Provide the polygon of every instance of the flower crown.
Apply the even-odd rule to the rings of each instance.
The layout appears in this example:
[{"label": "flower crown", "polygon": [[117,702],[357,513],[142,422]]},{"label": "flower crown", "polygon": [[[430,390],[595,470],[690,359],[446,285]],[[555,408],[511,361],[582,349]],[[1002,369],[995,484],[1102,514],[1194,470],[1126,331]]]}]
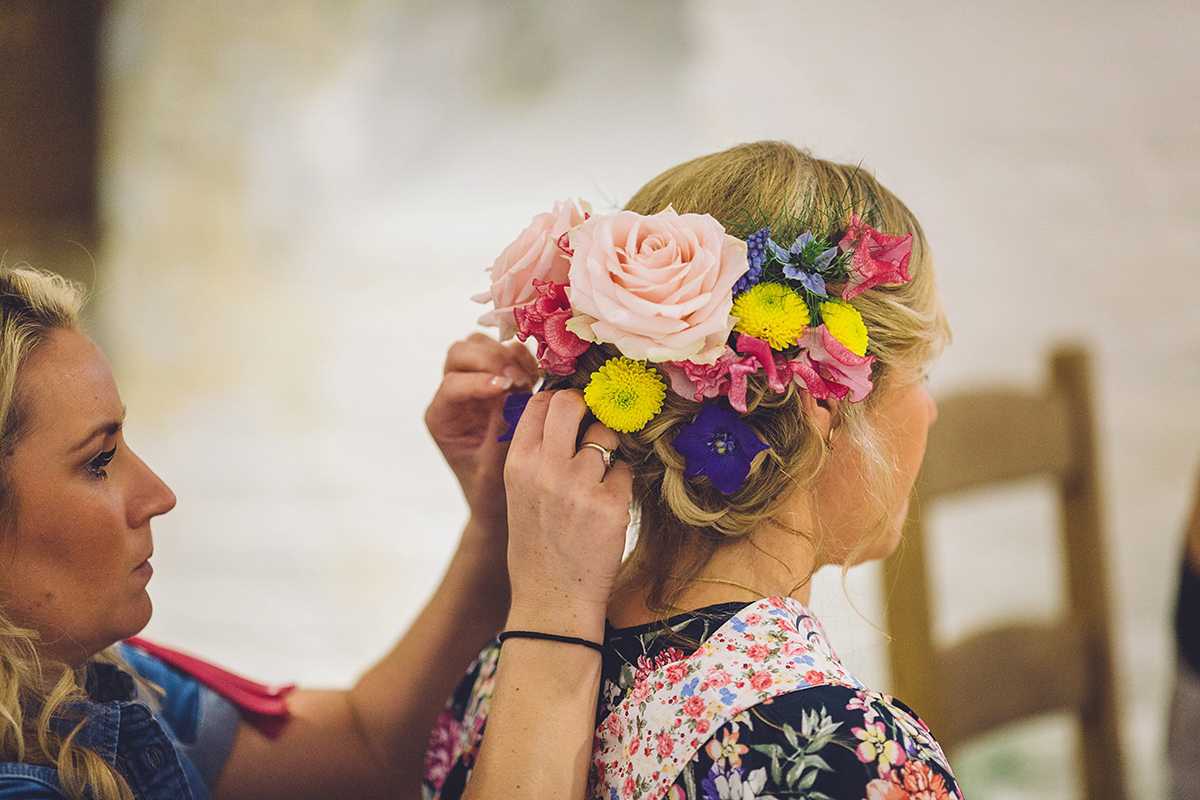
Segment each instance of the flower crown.
[{"label": "flower crown", "polygon": [[[707,475],[718,490],[730,494],[742,485],[755,455],[769,447],[738,416],[746,411],[747,379],[762,370],[771,389],[782,393],[794,381],[818,398],[860,402],[873,389],[867,331],[859,311],[847,301],[876,285],[906,283],[913,236],[885,236],[853,216],[842,236],[823,239],[805,231],[784,248],[765,226],[743,241],[729,234],[715,218],[705,214],[678,214],[670,207],[652,216],[625,211],[593,216],[588,205],[569,200],[538,216],[491,266],[492,288],[473,299],[494,304],[479,322],[500,327],[500,338],[535,339],[540,368],[560,376],[574,374],[576,360],[595,343],[612,343],[620,353],[591,374],[583,396],[599,422],[625,434],[640,430],[661,411],[667,389],[703,405],[694,422],[685,426],[671,443],[686,459],[685,477]],[[521,398],[509,405],[510,422],[520,414]]]}]

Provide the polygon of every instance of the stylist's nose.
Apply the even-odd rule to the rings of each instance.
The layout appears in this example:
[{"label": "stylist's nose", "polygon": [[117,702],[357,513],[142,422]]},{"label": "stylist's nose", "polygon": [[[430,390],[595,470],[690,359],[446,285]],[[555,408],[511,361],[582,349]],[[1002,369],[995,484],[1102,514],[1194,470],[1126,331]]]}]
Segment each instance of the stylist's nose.
[{"label": "stylist's nose", "polygon": [[130,527],[136,529],[147,525],[152,518],[170,511],[176,505],[176,495],[142,460],[129,450],[126,455],[131,459],[135,482],[132,494],[128,502],[127,521]]}]

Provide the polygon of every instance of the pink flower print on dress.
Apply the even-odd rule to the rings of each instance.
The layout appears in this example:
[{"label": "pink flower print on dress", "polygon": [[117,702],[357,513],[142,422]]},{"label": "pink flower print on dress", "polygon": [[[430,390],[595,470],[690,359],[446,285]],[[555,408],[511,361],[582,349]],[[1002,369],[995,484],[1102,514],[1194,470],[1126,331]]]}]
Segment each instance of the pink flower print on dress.
[{"label": "pink flower print on dress", "polygon": [[772,685],[773,681],[770,671],[760,670],[754,673],[750,678],[750,685],[757,690],[764,690]]},{"label": "pink flower print on dress", "polygon": [[715,737],[707,744],[705,751],[716,767],[723,771],[731,769],[740,769],[742,765],[741,756],[750,750],[747,746],[739,743],[739,732],[735,724],[731,730],[726,731],[719,742]]},{"label": "pink flower print on dress", "polygon": [[862,728],[856,727],[851,730],[852,734],[861,741],[856,750],[856,755],[862,763],[877,762],[880,775],[886,775],[891,769],[904,763],[908,757],[900,743],[889,738],[883,722],[869,722]]},{"label": "pink flower print on dress", "polygon": [[760,643],[756,643],[749,646],[746,650],[746,655],[752,660],[756,662],[761,661],[770,655],[770,649],[766,644]]},{"label": "pink flower print on dress", "polygon": [[701,688],[706,689],[710,687],[721,687],[728,686],[732,681],[731,675],[724,669],[718,668],[714,668],[706,674],[701,684]]},{"label": "pink flower print on dress", "polygon": [[686,678],[689,671],[689,665],[682,662],[676,662],[666,665],[666,675],[669,683],[680,683]]},{"label": "pink flower print on dress", "polygon": [[461,724],[451,708],[445,708],[435,724],[428,749],[425,755],[424,770],[426,782],[440,790],[457,756],[456,750],[461,732]]}]

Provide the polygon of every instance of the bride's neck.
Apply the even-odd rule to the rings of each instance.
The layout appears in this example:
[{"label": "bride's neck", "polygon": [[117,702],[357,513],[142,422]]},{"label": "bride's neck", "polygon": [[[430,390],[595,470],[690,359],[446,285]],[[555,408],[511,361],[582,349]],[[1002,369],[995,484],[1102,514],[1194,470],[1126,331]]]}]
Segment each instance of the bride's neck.
[{"label": "bride's neck", "polygon": [[[811,536],[798,531],[811,530],[811,526],[802,527],[790,522],[784,523],[764,523],[749,534],[726,543],[709,557],[691,581],[675,581],[673,577],[668,579],[665,595],[673,605],[666,614],[680,613],[719,603],[736,602],[749,603],[766,596],[789,596],[807,605],[811,592],[811,576],[817,566],[816,555]],[[623,568],[609,605],[609,620],[617,628],[658,621],[664,615],[652,609],[647,602],[652,578],[636,562],[630,561]]]}]

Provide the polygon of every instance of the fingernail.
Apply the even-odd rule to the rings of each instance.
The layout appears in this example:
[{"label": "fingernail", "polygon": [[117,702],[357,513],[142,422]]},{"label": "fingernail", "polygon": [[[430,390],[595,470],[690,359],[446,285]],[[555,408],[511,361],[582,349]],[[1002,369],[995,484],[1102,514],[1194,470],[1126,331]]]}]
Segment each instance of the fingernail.
[{"label": "fingernail", "polygon": [[530,376],[522,370],[516,367],[510,366],[506,366],[503,370],[504,375],[508,377],[513,384],[522,385],[530,385],[531,381]]},{"label": "fingernail", "polygon": [[491,386],[502,389],[510,388],[513,384],[513,380],[511,377],[498,375],[493,377],[490,382]]}]

